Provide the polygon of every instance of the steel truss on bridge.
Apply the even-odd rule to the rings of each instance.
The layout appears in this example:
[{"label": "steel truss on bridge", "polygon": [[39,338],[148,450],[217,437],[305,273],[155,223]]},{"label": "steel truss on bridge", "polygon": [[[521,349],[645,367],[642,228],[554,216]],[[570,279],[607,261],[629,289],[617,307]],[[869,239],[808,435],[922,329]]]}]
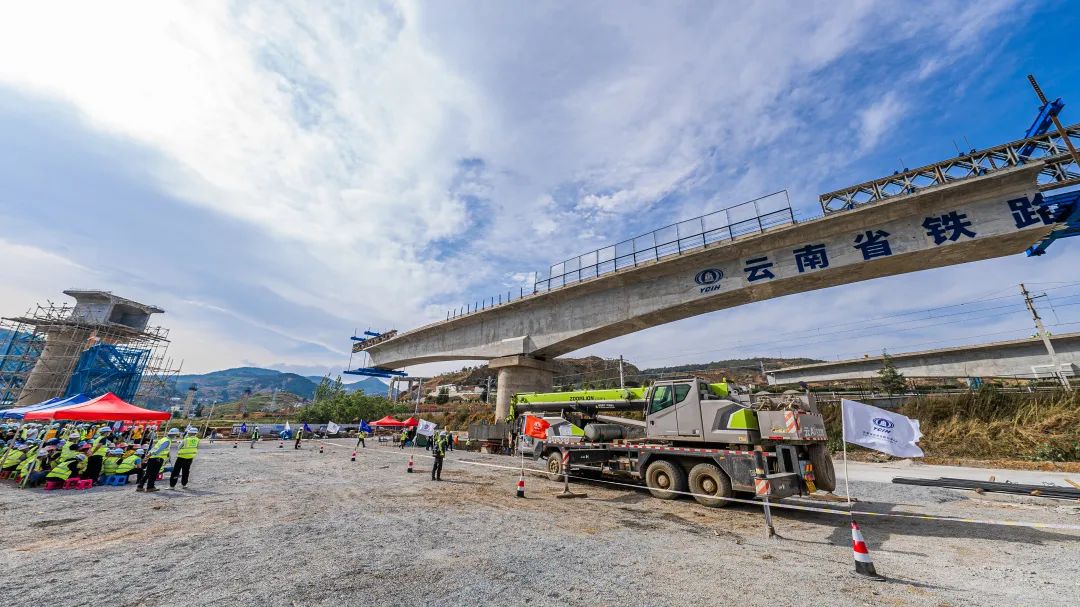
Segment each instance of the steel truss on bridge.
[{"label": "steel truss on bridge", "polygon": [[[861,206],[916,192],[920,190],[1035,162],[1046,163],[1039,175],[1038,189],[1047,190],[1080,184],[1080,167],[1070,154],[1064,137],[1054,131],[982,150],[974,150],[968,154],[915,169],[896,173],[892,175],[821,195],[819,200],[823,213],[828,214],[845,211]],[[1075,146],[1080,145],[1080,123],[1065,128],[1066,136]]]}]

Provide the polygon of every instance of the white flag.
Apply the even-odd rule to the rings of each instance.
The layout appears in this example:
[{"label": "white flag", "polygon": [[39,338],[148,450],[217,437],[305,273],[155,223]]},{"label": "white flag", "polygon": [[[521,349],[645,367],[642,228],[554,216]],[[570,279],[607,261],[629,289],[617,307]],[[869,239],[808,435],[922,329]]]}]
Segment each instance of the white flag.
[{"label": "white flag", "polygon": [[847,442],[883,452],[898,457],[923,457],[924,453],[916,444],[922,435],[918,421],[896,413],[847,399],[842,399],[843,439]]},{"label": "white flag", "polygon": [[335,422],[329,421],[326,427],[327,433],[331,434],[335,434],[339,432],[340,428]]},{"label": "white flag", "polygon": [[433,422],[421,419],[420,418],[417,428],[417,433],[421,435],[427,436],[431,436],[435,433],[435,429],[437,425]]},{"label": "white flag", "polygon": [[291,430],[290,425],[288,421],[286,421],[285,424],[284,429],[285,431],[289,431]]}]

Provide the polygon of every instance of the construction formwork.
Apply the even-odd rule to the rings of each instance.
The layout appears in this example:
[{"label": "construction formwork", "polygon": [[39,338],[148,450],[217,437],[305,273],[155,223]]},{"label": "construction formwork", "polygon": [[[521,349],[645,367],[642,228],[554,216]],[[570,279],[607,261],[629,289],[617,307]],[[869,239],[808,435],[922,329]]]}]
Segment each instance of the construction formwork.
[{"label": "construction formwork", "polygon": [[24,405],[81,392],[94,396],[111,391],[128,400],[144,395],[149,399],[165,396],[178,371],[167,357],[168,330],[162,327],[134,327],[115,322],[103,322],[76,311],[76,305],[48,303],[30,308],[24,316],[0,318],[0,406]]}]

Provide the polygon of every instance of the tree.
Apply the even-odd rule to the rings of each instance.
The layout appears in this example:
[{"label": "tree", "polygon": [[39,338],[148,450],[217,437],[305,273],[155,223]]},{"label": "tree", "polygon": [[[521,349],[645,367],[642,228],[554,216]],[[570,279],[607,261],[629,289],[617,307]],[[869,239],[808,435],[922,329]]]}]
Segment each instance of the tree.
[{"label": "tree", "polygon": [[368,396],[358,392],[350,393],[340,391],[327,398],[312,403],[301,410],[298,417],[300,422],[319,423],[325,423],[329,421],[335,421],[339,423],[357,420],[375,420],[389,414],[406,413],[411,410],[405,406],[398,405],[381,396]]},{"label": "tree", "polygon": [[891,359],[886,352],[883,351],[883,367],[878,373],[880,382],[882,389],[890,395],[906,392],[906,381],[904,375],[897,371]]},{"label": "tree", "polygon": [[436,404],[445,404],[449,402],[449,394],[448,387],[444,386],[438,389],[438,393],[436,399]]},{"label": "tree", "polygon": [[317,402],[324,400],[330,400],[343,393],[344,387],[339,374],[335,380],[331,380],[329,374],[322,378],[314,393],[313,401]]},{"label": "tree", "polygon": [[195,406],[194,411],[194,417],[198,418],[202,417],[203,409],[203,405],[204,404],[200,403]]}]

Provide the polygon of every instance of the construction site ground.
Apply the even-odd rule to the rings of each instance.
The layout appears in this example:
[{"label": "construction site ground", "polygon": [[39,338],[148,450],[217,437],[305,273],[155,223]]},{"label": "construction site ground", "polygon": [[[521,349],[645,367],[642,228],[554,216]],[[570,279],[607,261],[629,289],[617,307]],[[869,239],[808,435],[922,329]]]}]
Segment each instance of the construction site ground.
[{"label": "construction site ground", "polygon": [[[191,489],[144,494],[131,487],[68,491],[19,490],[9,481],[0,482],[0,523],[5,531],[0,558],[7,604],[161,606],[515,605],[965,606],[970,605],[1075,605],[1080,592],[1080,531],[885,517],[859,516],[876,568],[890,579],[881,583],[854,576],[848,518],[828,513],[773,510],[779,539],[766,539],[760,507],[743,504],[711,510],[688,500],[660,501],[637,489],[594,483],[573,484],[585,499],[556,499],[562,485],[532,474],[526,477],[526,499],[515,497],[517,458],[455,451],[447,457],[442,483],[431,482],[425,450],[370,444],[351,462],[352,440],[324,443],[305,441],[302,451],[268,441],[251,450],[246,443],[204,443],[193,466]],[[980,496],[970,492],[889,484],[891,475],[907,476],[918,464],[894,464],[895,470],[861,462],[852,466],[852,491],[867,511],[1072,525],[1080,525],[1080,504],[1046,499]],[[979,470],[977,474],[1007,480],[1011,471]],[[799,502],[816,508],[843,508],[832,501]],[[416,473],[405,473],[409,453],[415,457]]]}]

